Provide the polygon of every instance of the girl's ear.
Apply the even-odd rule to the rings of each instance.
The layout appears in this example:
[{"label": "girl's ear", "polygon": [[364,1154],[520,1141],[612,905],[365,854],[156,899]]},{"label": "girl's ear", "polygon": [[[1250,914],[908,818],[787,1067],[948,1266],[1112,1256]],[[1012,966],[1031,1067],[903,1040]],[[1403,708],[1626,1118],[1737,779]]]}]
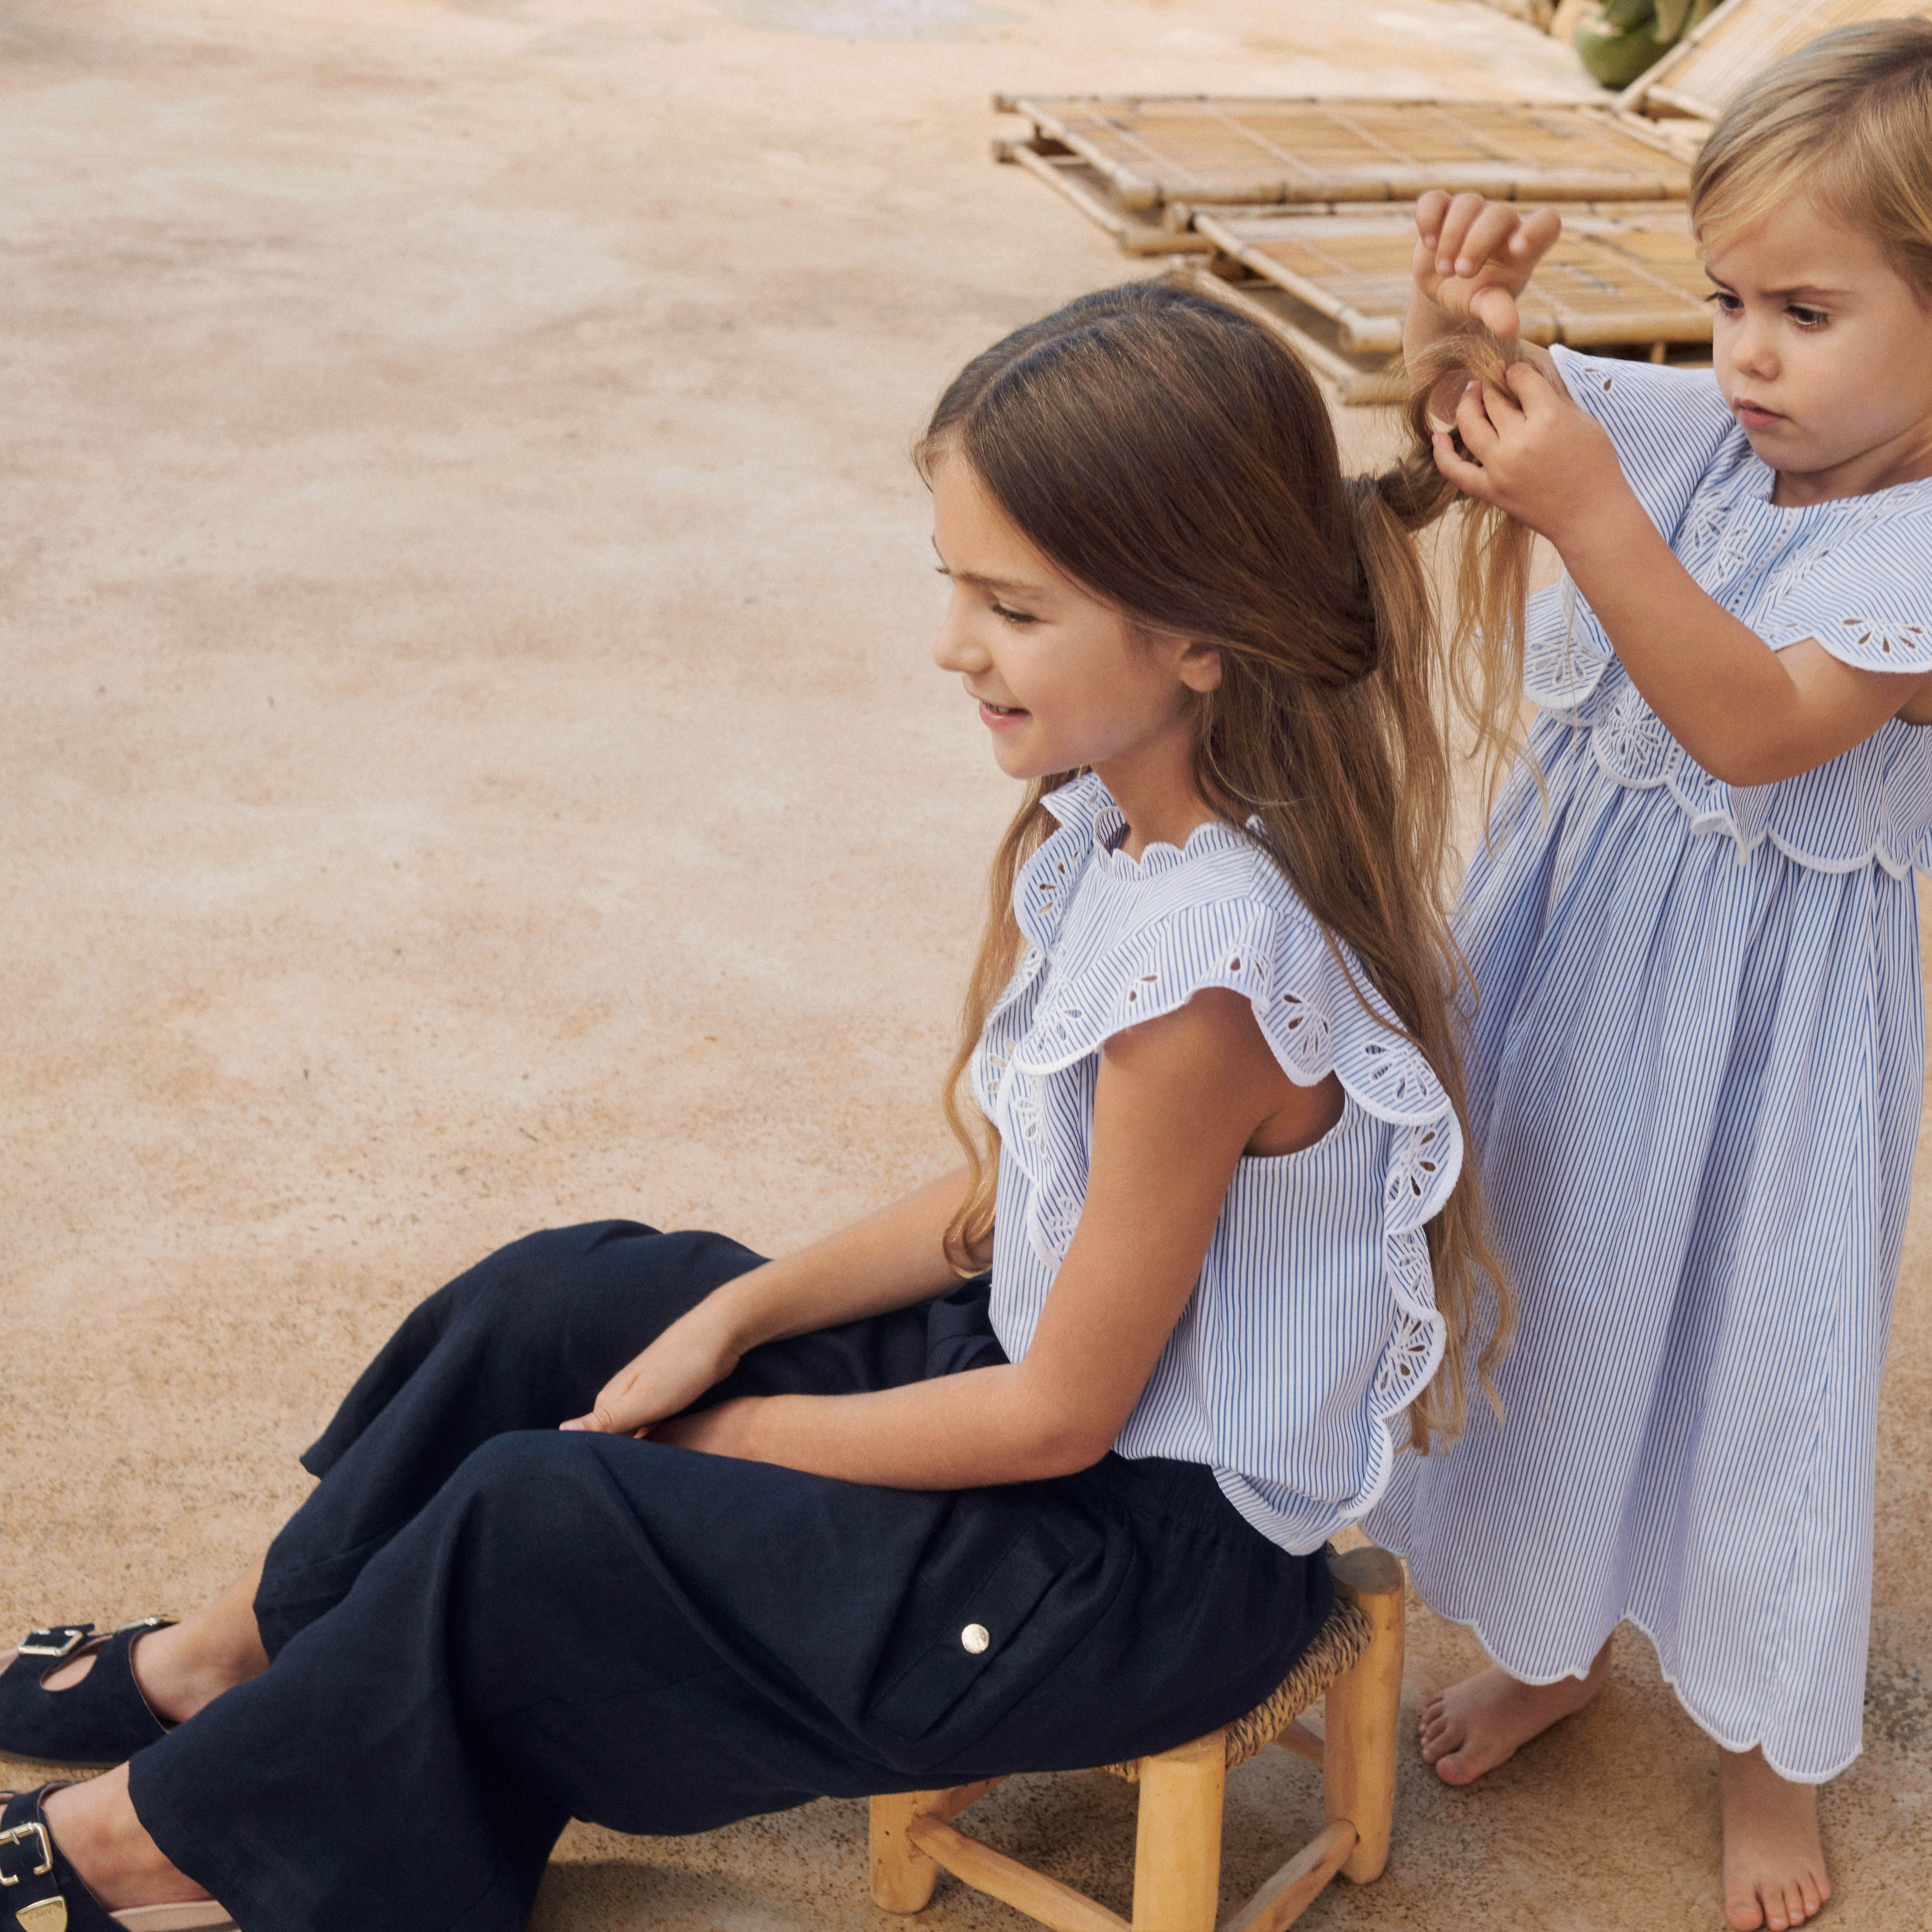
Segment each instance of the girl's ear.
[{"label": "girl's ear", "polygon": [[1184,686],[1198,693],[1205,693],[1217,689],[1222,680],[1221,653],[1219,648],[1189,640],[1183,644],[1176,664],[1176,671]]}]

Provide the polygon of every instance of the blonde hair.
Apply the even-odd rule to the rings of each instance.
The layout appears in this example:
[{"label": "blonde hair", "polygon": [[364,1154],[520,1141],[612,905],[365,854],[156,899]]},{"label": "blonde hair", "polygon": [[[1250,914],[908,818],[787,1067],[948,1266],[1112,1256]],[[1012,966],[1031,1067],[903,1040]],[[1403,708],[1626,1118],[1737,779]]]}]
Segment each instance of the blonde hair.
[{"label": "blonde hair", "polygon": [[1690,176],[1693,228],[1703,244],[1750,226],[1792,199],[1810,198],[1878,243],[1922,298],[1932,301],[1932,22],[1917,18],[1882,20],[1830,32],[1764,70],[1735,96],[1699,154]]},{"label": "blonde hair", "polygon": [[[1796,198],[1811,197],[1885,250],[1902,278],[1932,304],[1932,22],[1912,17],[1836,29],[1768,68],[1736,96],[1702,148],[1690,175],[1690,211],[1694,231],[1702,245],[1751,226]],[[1520,686],[1532,532],[1494,507],[1466,497],[1461,503],[1455,622],[1449,649],[1464,705],[1481,723],[1486,812],[1519,739],[1505,722]],[[1411,364],[1412,461],[1420,460],[1429,445],[1428,398],[1444,376],[1461,370],[1500,387],[1520,349],[1475,325],[1437,342]]]},{"label": "blonde hair", "polygon": [[[1221,653],[1222,683],[1196,703],[1191,773],[1201,796],[1269,856],[1330,935],[1349,948],[1465,1118],[1457,1004],[1468,988],[1448,924],[1451,764],[1449,719],[1465,683],[1448,660],[1412,534],[1454,498],[1426,453],[1379,477],[1344,477],[1329,412],[1311,376],[1283,344],[1224,304],[1171,285],[1145,282],[1088,296],[1007,338],[969,364],[943,397],[920,447],[920,461],[961,460],[1035,548],[1141,629],[1211,643]],[[986,926],[968,992],[945,1096],[946,1117],[968,1154],[971,1190],[946,1234],[947,1255],[962,1274],[984,1265],[990,1248],[1000,1150],[997,1132],[971,1103],[967,1073],[986,1017],[1022,950],[1011,900],[1017,873],[1053,826],[1044,798],[1078,773],[1036,781],[1004,836],[992,868]],[[1438,1304],[1448,1328],[1444,1366],[1410,1412],[1414,1446],[1454,1438],[1464,1422],[1466,1355],[1487,1280],[1501,1304],[1474,1367],[1484,1384],[1508,1337],[1510,1308],[1504,1272],[1488,1245],[1473,1160],[1428,1231]]]}]

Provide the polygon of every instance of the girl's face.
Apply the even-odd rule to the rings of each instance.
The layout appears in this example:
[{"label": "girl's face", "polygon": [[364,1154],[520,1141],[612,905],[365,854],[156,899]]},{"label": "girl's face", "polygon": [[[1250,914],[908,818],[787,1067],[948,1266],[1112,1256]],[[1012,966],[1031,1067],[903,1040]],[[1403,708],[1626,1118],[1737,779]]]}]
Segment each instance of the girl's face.
[{"label": "girl's face", "polygon": [[1787,507],[1864,494],[1932,474],[1932,313],[1874,241],[1807,200],[1799,200],[1711,246],[1705,264],[1714,287],[1714,358],[1720,388],[1760,458],[1780,474],[1775,500]]},{"label": "girl's face", "polygon": [[995,758],[1004,773],[1023,780],[1089,766],[1119,798],[1127,767],[1185,763],[1189,742],[1189,693],[1213,689],[1220,681],[1218,652],[1184,640],[1136,633],[1120,613],[1071,581],[1036,550],[986,493],[966,461],[945,452],[931,465],[936,550],[952,586],[951,603],[932,652],[939,668],[958,673],[992,736]]}]

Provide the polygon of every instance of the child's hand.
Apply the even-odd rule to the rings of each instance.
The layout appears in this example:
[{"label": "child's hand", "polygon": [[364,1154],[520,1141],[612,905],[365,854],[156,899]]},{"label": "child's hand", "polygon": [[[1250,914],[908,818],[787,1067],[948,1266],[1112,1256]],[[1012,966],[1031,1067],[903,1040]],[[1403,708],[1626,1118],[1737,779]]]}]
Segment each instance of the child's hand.
[{"label": "child's hand", "polygon": [[649,1346],[610,1379],[598,1393],[591,1412],[561,1424],[562,1430],[641,1436],[656,1434],[655,1426],[681,1413],[736,1368],[740,1352],[707,1304],[704,1303],[673,1323]]},{"label": "child's hand", "polygon": [[1438,431],[1432,436],[1433,453],[1438,470],[1466,494],[1496,506],[1566,550],[1568,535],[1632,496],[1610,438],[1600,425],[1535,367],[1519,362],[1507,370],[1508,388],[1472,381],[1465,386],[1454,416],[1467,457],[1459,452],[1450,434]]},{"label": "child's hand", "polygon": [[1561,233],[1561,218],[1550,208],[1524,212],[1515,203],[1489,200],[1471,192],[1451,197],[1440,190],[1420,196],[1415,209],[1418,238],[1412,267],[1417,298],[1438,311],[1442,322],[1451,326],[1474,320],[1502,339],[1515,337],[1521,327],[1516,302],[1536,266]]}]

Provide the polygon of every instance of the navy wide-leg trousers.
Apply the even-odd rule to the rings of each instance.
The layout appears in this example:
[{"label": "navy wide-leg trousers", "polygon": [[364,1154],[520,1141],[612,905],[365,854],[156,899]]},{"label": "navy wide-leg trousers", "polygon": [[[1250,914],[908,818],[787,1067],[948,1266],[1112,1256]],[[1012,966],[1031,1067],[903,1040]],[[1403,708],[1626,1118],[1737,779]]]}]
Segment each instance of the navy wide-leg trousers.
[{"label": "navy wide-leg trousers", "polygon": [[[572,1816],[635,1833],[689,1833],[814,1798],[944,1785],[1003,1772],[1084,1766],[1166,1748],[1235,1717],[1267,1695],[1322,1624],[1333,1599],[1325,1564],[1280,1550],[1244,1523],[1202,1467],[1112,1456],[1073,1478],[954,1492],[874,1488],[637,1440],[556,1430],[673,1319],[760,1258],[722,1237],[608,1222],[536,1234],[495,1254],[417,1308],[368,1370],[304,1462],[322,1480],[272,1547],[255,1607],[272,1664],[132,1761],[134,1808],[164,1852],[257,1932],[518,1932],[556,1836]],[[983,1281],[927,1304],[755,1349],[711,1396],[875,1390],[1005,1360],[988,1325]],[[991,1641],[975,1651],[961,1636],[976,1624]]]}]

